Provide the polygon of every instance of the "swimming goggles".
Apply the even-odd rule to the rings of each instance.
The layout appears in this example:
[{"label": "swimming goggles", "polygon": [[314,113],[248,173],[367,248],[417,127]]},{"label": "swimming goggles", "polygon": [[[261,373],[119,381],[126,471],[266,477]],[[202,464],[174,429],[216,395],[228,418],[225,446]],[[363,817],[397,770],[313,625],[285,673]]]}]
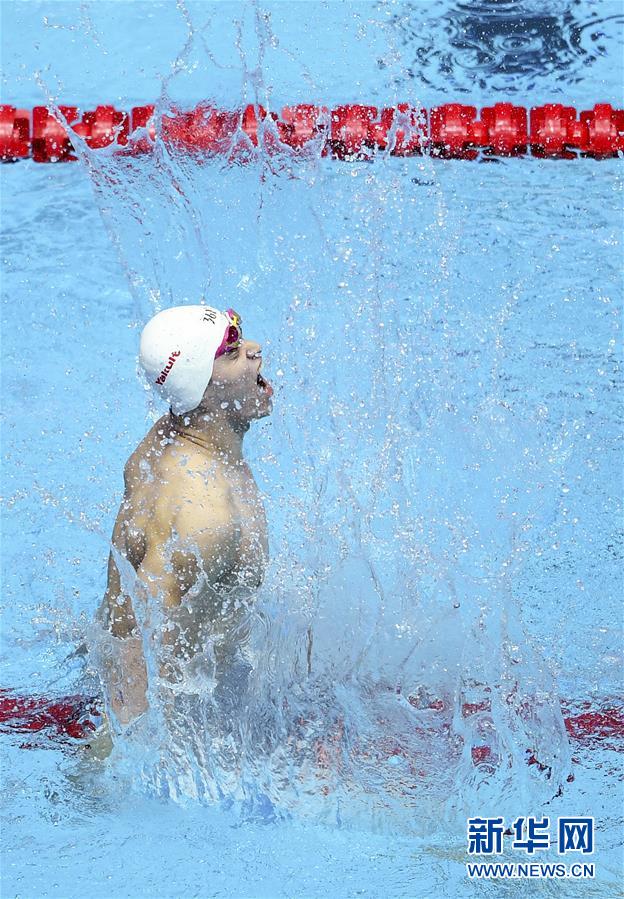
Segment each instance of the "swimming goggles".
[{"label": "swimming goggles", "polygon": [[242,340],[242,320],[240,315],[232,309],[227,309],[225,313],[229,320],[229,324],[222,342],[216,352],[215,357],[216,358],[233,350],[239,346]]}]

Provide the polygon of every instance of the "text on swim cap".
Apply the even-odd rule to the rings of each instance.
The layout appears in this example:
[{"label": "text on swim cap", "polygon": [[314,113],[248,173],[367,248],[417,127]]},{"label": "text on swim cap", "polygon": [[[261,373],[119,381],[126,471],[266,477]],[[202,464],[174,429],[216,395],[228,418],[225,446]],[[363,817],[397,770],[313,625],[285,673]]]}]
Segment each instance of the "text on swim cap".
[{"label": "text on swim cap", "polygon": [[167,363],[154,383],[161,385],[164,383],[176,360],[180,355],[180,351],[173,351],[170,355]]},{"label": "text on swim cap", "polygon": [[208,308],[204,310],[202,320],[204,322],[208,322],[215,325],[216,319],[216,312],[213,310]]}]

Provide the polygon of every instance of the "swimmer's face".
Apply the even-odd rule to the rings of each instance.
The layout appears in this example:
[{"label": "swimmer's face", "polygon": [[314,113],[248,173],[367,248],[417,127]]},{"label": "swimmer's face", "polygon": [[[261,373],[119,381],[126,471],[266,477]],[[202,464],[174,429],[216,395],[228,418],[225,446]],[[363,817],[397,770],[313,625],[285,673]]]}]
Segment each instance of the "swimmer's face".
[{"label": "swimmer's face", "polygon": [[[239,346],[226,352],[215,360],[210,385],[214,397],[220,407],[228,410],[235,416],[247,421],[264,417],[271,413],[273,388],[262,376],[260,369],[262,365],[261,346],[252,340],[242,339]],[[229,404],[224,408],[223,403]]]}]

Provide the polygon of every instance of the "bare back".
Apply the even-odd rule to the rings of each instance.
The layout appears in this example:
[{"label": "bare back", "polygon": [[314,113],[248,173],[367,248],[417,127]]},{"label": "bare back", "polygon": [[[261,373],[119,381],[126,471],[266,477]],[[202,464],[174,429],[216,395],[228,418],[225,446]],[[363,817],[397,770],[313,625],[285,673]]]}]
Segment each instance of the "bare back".
[{"label": "bare back", "polygon": [[[163,416],[151,429],[130,457],[124,470],[125,492],[113,531],[113,545],[131,564],[151,598],[165,614],[166,638],[177,657],[188,659],[203,649],[212,634],[226,637],[228,631],[235,632],[250,598],[262,583],[268,556],[267,526],[261,499],[251,471],[245,462],[235,465],[226,465],[208,454],[205,448],[167,430],[167,416]],[[117,566],[111,553],[108,586],[102,608],[114,636],[127,637],[136,627],[131,598],[123,595]]]}]

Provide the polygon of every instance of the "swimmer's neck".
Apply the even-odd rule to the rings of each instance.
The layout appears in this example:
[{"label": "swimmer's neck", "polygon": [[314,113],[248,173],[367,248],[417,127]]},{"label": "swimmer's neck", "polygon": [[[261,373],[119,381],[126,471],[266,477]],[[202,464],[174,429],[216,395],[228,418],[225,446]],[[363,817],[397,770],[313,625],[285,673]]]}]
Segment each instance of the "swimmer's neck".
[{"label": "swimmer's neck", "polygon": [[244,464],[243,453],[243,439],[249,428],[249,422],[229,419],[215,413],[192,413],[180,416],[176,415],[170,409],[165,421],[167,429],[203,449],[208,457],[226,465],[239,466]]}]

